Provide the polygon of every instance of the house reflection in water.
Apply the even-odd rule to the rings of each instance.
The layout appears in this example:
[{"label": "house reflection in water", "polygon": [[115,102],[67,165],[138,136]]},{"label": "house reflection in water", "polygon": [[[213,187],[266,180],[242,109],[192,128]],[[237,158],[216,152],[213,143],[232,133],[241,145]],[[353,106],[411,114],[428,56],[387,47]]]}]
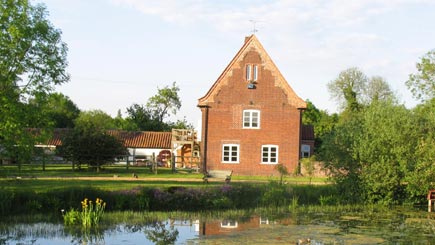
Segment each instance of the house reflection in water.
[{"label": "house reflection in water", "polygon": [[256,229],[267,226],[278,224],[284,225],[293,224],[293,220],[289,218],[277,221],[272,221],[267,218],[263,217],[253,217],[248,220],[239,221],[235,220],[226,219],[222,220],[218,220],[203,222],[201,222],[199,229],[199,234],[204,236],[215,235],[222,235],[235,233],[243,231],[250,229]]}]

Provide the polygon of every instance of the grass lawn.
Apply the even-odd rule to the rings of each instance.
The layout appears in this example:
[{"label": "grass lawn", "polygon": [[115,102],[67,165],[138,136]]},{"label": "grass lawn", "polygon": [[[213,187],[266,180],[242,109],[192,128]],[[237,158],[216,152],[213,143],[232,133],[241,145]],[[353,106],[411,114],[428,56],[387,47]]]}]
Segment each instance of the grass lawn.
[{"label": "grass lawn", "polygon": [[[171,169],[165,168],[159,168],[156,175],[147,167],[131,167],[127,170],[125,166],[115,165],[107,165],[98,173],[86,167],[82,167],[82,169],[73,171],[71,165],[63,164],[50,164],[46,165],[46,170],[42,172],[42,166],[34,164],[27,164],[22,166],[20,171],[16,165],[0,165],[0,188],[16,190],[27,190],[31,189],[39,192],[43,192],[49,190],[73,187],[91,187],[106,190],[122,190],[134,188],[138,186],[157,187],[182,186],[189,187],[199,187],[204,188],[215,185],[223,185],[224,181],[213,181],[208,184],[203,184],[202,179],[203,175],[194,171],[190,172],[184,169],[180,169],[174,174]],[[234,185],[241,182],[266,183],[279,180],[278,176],[273,177],[267,176],[233,176],[232,181]],[[284,181],[290,184],[309,184],[310,180],[308,177],[295,177],[285,176]],[[326,178],[321,178],[316,177],[311,180],[312,184],[326,184]],[[137,179],[132,177],[133,172],[138,175]]]}]

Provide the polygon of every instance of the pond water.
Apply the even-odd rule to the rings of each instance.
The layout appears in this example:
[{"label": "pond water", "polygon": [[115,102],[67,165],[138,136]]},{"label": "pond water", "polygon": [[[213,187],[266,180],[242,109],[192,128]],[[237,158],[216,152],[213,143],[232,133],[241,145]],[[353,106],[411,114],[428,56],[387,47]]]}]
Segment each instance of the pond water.
[{"label": "pond water", "polygon": [[325,211],[320,207],[313,209],[299,209],[294,212],[261,214],[250,213],[249,216],[241,215],[237,218],[204,218],[200,215],[193,214],[190,219],[164,218],[141,222],[137,218],[103,223],[98,229],[84,230],[78,227],[65,227],[61,221],[42,221],[38,218],[24,222],[9,218],[0,221],[0,244],[127,244],[292,244],[314,244],[318,245],[329,244],[435,244],[435,214],[422,211],[400,208],[392,210],[373,210],[369,208],[365,212],[347,211]]}]

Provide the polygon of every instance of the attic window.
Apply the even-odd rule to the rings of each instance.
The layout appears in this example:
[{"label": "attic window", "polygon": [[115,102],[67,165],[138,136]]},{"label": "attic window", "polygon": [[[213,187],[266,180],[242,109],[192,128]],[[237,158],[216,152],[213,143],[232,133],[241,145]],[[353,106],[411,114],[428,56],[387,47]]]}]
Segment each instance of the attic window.
[{"label": "attic window", "polygon": [[257,81],[258,75],[258,66],[257,65],[253,65],[253,81]]},{"label": "attic window", "polygon": [[247,65],[246,66],[246,79],[247,81],[251,81],[251,65],[249,64]]},{"label": "attic window", "polygon": [[258,65],[247,64],[246,67],[246,79],[248,82],[257,81],[258,77]]}]

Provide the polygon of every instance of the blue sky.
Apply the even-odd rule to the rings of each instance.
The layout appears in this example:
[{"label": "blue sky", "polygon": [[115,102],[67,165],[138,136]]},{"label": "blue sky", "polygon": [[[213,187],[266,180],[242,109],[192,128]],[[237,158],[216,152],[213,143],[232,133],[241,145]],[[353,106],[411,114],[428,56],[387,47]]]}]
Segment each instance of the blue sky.
[{"label": "blue sky", "polygon": [[193,0],[38,0],[47,6],[50,21],[63,32],[63,39],[69,46],[68,58],[71,81],[56,88],[60,92],[66,94],[83,110],[100,109],[114,116],[120,108],[124,114],[126,108],[135,103],[143,104],[161,88],[175,81],[180,88],[182,107],[176,118],[185,118],[195,126],[201,115],[196,101],[205,94],[243,44],[244,37],[251,34],[255,23],[256,35],[291,86],[300,97],[312,101],[316,107],[333,112],[337,112],[337,103],[330,99],[326,84],[335,79],[341,71],[351,67],[359,67],[367,76],[383,76],[398,95],[401,102],[410,107],[416,104],[404,84],[409,74],[415,72],[415,63],[428,51],[435,48],[435,1],[415,0],[387,0],[383,1],[365,0],[280,0],[223,0],[219,1]]}]

